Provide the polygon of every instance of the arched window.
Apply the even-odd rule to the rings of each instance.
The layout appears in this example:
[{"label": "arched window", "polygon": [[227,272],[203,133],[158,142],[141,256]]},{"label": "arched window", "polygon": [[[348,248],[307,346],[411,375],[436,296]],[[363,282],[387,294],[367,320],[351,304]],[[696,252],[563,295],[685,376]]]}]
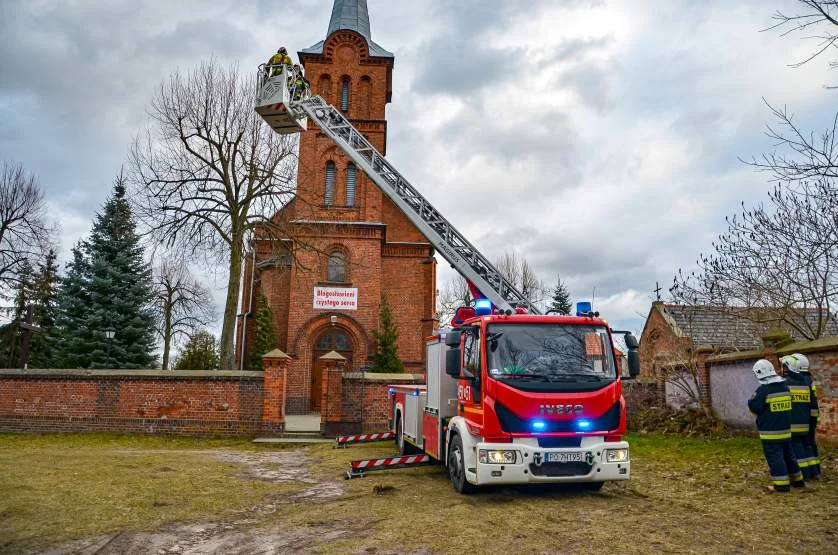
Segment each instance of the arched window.
[{"label": "arched window", "polygon": [[334,162],[330,161],[326,163],[325,180],[325,184],[324,203],[327,205],[332,205],[334,201],[334,191],[336,168]]},{"label": "arched window", "polygon": [[347,268],[346,258],[344,254],[340,252],[334,252],[329,255],[327,270],[327,282],[342,283],[347,281],[347,275],[346,266]]},{"label": "arched window", "polygon": [[353,163],[349,163],[347,167],[346,194],[346,207],[353,207],[355,204],[357,174],[356,166]]},{"label": "arched window", "polygon": [[344,78],[342,82],[341,93],[341,109],[343,112],[347,112],[349,107],[350,83],[349,78]]}]

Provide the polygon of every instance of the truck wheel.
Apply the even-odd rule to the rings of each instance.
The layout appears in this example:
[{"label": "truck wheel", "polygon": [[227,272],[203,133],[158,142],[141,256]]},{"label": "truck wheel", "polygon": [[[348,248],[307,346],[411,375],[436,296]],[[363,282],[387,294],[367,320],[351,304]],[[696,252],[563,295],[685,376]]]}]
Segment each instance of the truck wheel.
[{"label": "truck wheel", "polygon": [[453,435],[448,450],[448,454],[447,461],[449,478],[455,490],[460,493],[465,494],[473,493],[477,488],[466,480],[464,456],[462,442],[458,435]]}]

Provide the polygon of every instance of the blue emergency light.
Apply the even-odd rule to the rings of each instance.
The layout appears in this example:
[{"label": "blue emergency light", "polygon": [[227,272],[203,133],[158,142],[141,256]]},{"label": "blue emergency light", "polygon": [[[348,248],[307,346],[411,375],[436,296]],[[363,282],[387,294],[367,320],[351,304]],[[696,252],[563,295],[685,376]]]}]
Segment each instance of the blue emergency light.
[{"label": "blue emergency light", "polygon": [[582,419],[584,420],[578,420],[576,423],[578,429],[581,430],[588,430],[590,429],[592,424],[591,421]]},{"label": "blue emergency light", "polygon": [[576,316],[585,316],[592,312],[592,303],[588,301],[580,301],[582,302],[577,302],[576,307]]},{"label": "blue emergency light", "polygon": [[475,300],[475,311],[477,316],[491,315],[492,309],[492,305],[491,300],[483,298]]},{"label": "blue emergency light", "polygon": [[534,430],[541,431],[539,430],[544,430],[546,426],[545,422],[541,420],[536,420],[532,422],[532,426]]}]

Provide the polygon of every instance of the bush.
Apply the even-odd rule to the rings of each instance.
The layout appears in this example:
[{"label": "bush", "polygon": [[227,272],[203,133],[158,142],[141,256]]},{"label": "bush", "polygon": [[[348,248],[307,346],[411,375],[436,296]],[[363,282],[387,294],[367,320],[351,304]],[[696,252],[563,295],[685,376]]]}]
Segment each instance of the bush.
[{"label": "bush", "polygon": [[630,431],[641,433],[654,433],[691,436],[712,439],[730,437],[736,434],[723,422],[717,418],[708,416],[701,411],[695,410],[685,410],[677,411],[665,408],[646,408],[635,411],[629,415],[628,427]]}]

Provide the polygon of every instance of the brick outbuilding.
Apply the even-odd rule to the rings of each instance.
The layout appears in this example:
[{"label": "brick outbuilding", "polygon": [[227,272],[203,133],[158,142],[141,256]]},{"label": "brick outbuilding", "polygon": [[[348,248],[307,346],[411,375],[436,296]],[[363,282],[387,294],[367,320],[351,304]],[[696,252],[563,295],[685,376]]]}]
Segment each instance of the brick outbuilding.
[{"label": "brick outbuilding", "polygon": [[[407,372],[421,373],[425,364],[424,340],[434,329],[436,265],[430,244],[406,218],[330,139],[312,125],[300,137],[297,198],[275,217],[287,225],[293,241],[254,241],[255,261],[245,272],[244,313],[251,304],[249,288],[252,278],[256,292],[261,288],[273,312],[277,333],[277,347],[290,355],[286,388],[286,412],[293,415],[321,411],[323,355],[334,350],[346,359],[346,372],[363,370],[374,349],[373,331],[378,329],[381,300],[386,298],[395,318],[399,334],[399,353]],[[386,154],[387,135],[386,106],[391,100],[394,56],[372,40],[366,0],[336,0],[325,40],[298,53],[314,93],[322,96],[346,115],[377,149]],[[245,352],[251,343],[254,318],[245,318]]]}]

